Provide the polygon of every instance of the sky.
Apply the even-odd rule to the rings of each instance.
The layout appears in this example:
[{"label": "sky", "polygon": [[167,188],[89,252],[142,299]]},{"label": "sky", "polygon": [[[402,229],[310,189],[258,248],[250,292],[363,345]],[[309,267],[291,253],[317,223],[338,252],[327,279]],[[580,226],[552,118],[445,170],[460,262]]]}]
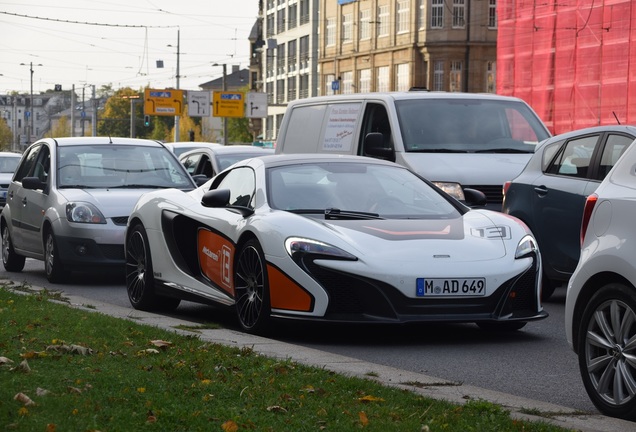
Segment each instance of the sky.
[{"label": "sky", "polygon": [[[246,69],[249,64],[249,34],[258,16],[258,0],[112,0],[106,1],[84,0],[0,0],[0,95],[16,91],[22,94],[29,94],[31,90],[31,69],[33,73],[33,93],[38,94],[61,84],[63,90],[74,88],[79,93],[84,89],[88,95],[93,85],[98,89],[109,84],[115,89],[129,87],[136,89],[147,87],[158,89],[177,87],[177,64],[179,68],[179,88],[187,90],[200,90],[199,85],[222,76],[222,64],[226,64],[228,73],[234,64]],[[157,61],[163,61],[163,68],[158,68]]]}]

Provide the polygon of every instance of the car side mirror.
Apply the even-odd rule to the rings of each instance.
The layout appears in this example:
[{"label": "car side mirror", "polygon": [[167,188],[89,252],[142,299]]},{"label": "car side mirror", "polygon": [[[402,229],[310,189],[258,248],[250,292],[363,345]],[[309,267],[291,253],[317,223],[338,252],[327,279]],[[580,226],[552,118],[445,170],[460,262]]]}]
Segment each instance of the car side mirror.
[{"label": "car side mirror", "polygon": [[386,146],[384,136],[381,132],[371,132],[366,135],[363,144],[364,155],[381,159],[389,160],[390,161],[395,162],[395,153],[393,148]]},{"label": "car side mirror", "polygon": [[464,201],[467,206],[472,207],[477,207],[486,206],[487,202],[487,198],[485,194],[481,191],[475,189],[467,188],[463,189],[464,195],[465,200]]},{"label": "car side mirror", "polygon": [[229,204],[230,196],[230,189],[223,189],[219,190],[214,188],[214,190],[210,190],[204,194],[202,198],[201,203],[204,207],[215,208],[225,207]]},{"label": "car side mirror", "polygon": [[197,174],[193,176],[192,177],[194,181],[197,186],[201,186],[206,183],[209,179],[209,177],[208,177],[203,174]]},{"label": "car side mirror", "polygon": [[26,189],[32,190],[36,190],[40,189],[43,190],[48,186],[48,182],[43,182],[40,178],[36,177],[24,177],[22,180],[22,186]]}]

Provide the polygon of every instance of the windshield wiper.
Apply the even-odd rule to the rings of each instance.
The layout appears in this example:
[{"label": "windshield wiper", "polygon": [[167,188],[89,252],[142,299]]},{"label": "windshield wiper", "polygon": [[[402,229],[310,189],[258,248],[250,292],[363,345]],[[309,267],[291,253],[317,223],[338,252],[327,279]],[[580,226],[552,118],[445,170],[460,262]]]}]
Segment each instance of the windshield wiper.
[{"label": "windshield wiper", "polygon": [[108,187],[110,189],[124,189],[128,188],[133,189],[152,189],[165,188],[165,186],[161,186],[148,184],[128,184],[124,185],[120,185]]},{"label": "windshield wiper", "polygon": [[409,148],[406,152],[413,153],[469,153],[470,151],[469,150],[461,149],[436,148]]},{"label": "windshield wiper", "polygon": [[488,149],[476,150],[475,153],[534,153],[534,151],[520,149],[510,148],[490,148],[492,149]]},{"label": "windshield wiper", "polygon": [[92,189],[97,188],[93,186],[89,186],[81,184],[65,184],[59,186],[58,189],[74,188],[81,189]]},{"label": "windshield wiper", "polygon": [[324,210],[325,219],[354,219],[384,219],[376,213],[364,212],[357,211],[343,210],[335,208],[329,208]]}]

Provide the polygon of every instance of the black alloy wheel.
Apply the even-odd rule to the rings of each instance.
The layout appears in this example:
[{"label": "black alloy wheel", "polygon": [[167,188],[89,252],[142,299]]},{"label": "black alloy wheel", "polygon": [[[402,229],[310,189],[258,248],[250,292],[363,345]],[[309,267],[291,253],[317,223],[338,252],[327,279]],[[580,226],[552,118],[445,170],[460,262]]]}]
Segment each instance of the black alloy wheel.
[{"label": "black alloy wheel", "polygon": [[234,270],[234,279],[236,310],[240,324],[244,331],[256,334],[263,334],[269,331],[271,310],[267,273],[263,251],[257,240],[251,239],[244,244],[237,255]]}]

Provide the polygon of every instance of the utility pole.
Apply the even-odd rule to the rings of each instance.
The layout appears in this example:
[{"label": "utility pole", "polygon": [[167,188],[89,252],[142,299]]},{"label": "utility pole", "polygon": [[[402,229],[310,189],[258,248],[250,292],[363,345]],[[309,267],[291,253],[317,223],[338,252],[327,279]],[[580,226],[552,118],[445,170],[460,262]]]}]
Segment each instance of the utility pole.
[{"label": "utility pole", "polygon": [[[29,124],[27,128],[27,144],[31,144],[31,137],[34,133],[34,114],[33,83],[33,76],[34,72],[33,67],[33,62],[30,62],[29,66],[30,68],[30,98],[29,119]],[[26,62],[19,65],[27,66]],[[43,66],[41,63],[35,66]]]},{"label": "utility pole", "polygon": [[[176,77],[176,89],[179,90],[180,88],[180,29],[178,29],[177,44],[177,54]],[[180,130],[180,115],[179,111],[175,117],[175,124],[174,141],[177,142],[179,141],[180,133],[179,128]],[[181,103],[178,104],[181,106]]]},{"label": "utility pole", "polygon": [[[227,117],[223,117],[223,130],[224,138],[223,145],[228,145],[228,119]],[[222,83],[223,91],[226,92],[227,90],[227,64],[222,64],[223,70],[223,74]]]}]

